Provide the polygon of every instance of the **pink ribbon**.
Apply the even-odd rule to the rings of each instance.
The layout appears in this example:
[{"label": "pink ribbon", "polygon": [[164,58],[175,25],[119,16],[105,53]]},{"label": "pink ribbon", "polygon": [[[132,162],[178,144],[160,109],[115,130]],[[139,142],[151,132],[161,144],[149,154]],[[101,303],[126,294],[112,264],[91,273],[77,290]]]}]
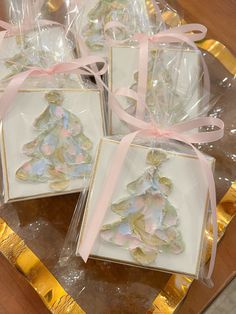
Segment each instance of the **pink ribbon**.
[{"label": "pink ribbon", "polygon": [[[1,45],[4,38],[8,36],[12,36],[21,33],[22,29],[24,31],[28,31],[34,28],[35,25],[33,23],[29,22],[24,22],[20,27],[16,25],[0,20],[0,27],[4,29],[4,30],[0,32],[0,45]],[[61,25],[61,24],[54,21],[46,20],[41,19],[40,21],[39,19],[39,24],[40,26],[57,25]]]},{"label": "pink ribbon", "polygon": [[[103,58],[92,56],[74,60],[74,62],[58,64],[46,69],[36,67],[32,67],[27,71],[15,75],[11,80],[0,99],[0,119],[4,117],[17,93],[17,92],[24,82],[29,76],[37,77],[50,76],[55,74],[77,72],[86,75],[90,74],[94,75],[108,92],[112,101],[110,104],[112,110],[117,114],[119,118],[132,126],[138,130],[125,136],[122,140],[114,156],[111,168],[105,181],[103,190],[90,225],[85,229],[81,244],[79,248],[79,253],[86,262],[88,258],[100,229],[114,190],[129,147],[136,136],[153,136],[176,140],[191,146],[199,159],[203,172],[206,177],[209,187],[210,202],[212,211],[213,237],[212,253],[208,275],[208,279],[211,276],[214,266],[216,252],[217,238],[217,230],[216,207],[214,178],[210,167],[204,155],[193,146],[194,143],[206,143],[218,140],[223,136],[223,130],[224,124],[220,119],[209,117],[201,118],[175,125],[165,130],[160,130],[155,123],[148,123],[130,115],[120,106],[116,98],[117,95],[129,96],[138,102],[140,96],[133,90],[123,88],[117,91],[115,95],[111,93],[99,76],[103,74],[107,71],[107,65]],[[195,129],[206,125],[217,126],[219,130],[208,132],[202,132],[192,133],[191,131]],[[102,69],[96,73],[88,67],[97,63],[103,63]]]},{"label": "pink ribbon", "polygon": [[[165,130],[160,130],[155,123],[148,123],[130,115],[121,108],[114,94],[110,92],[99,76],[105,73],[107,69],[107,65],[103,59],[95,56],[89,56],[72,61],[74,62],[58,64],[46,69],[35,67],[31,67],[28,71],[20,73],[14,76],[5,90],[0,100],[0,117],[3,118],[23,82],[30,76],[40,77],[41,76],[48,76],[60,73],[69,73],[76,71],[82,74],[92,74],[104,87],[108,92],[111,100],[110,105],[113,111],[117,114],[119,118],[139,130],[125,136],[119,145],[113,161],[112,166],[105,181],[103,190],[91,223],[84,231],[84,235],[79,249],[79,253],[85,261],[87,260],[100,229],[114,190],[129,147],[136,136],[153,136],[176,140],[184,143],[192,147],[198,158],[209,186],[210,203],[212,212],[213,236],[212,254],[208,274],[209,279],[213,270],[216,252],[217,236],[216,204],[214,178],[208,163],[204,155],[193,146],[194,143],[206,143],[218,140],[223,136],[223,123],[220,119],[208,117],[185,122],[171,127]],[[121,89],[116,92],[116,95],[121,95],[130,97],[145,106],[141,95],[129,89]],[[205,125],[217,126],[219,130],[208,132],[198,132],[196,133],[188,132]],[[95,72],[88,67],[97,63],[103,63],[103,68],[99,71]],[[177,36],[172,34],[162,34],[167,40],[167,38],[173,42],[173,38],[180,39],[182,35]],[[152,40],[149,36],[147,40]]]},{"label": "pink ribbon", "polygon": [[[5,89],[0,99],[0,119],[2,119],[8,111],[10,106],[12,102],[16,96],[18,91],[24,82],[28,77],[36,77],[51,76],[56,74],[67,73],[78,73],[82,75],[88,75],[92,74],[97,76],[105,74],[107,70],[107,65],[105,61],[102,57],[91,56],[87,56],[87,57],[76,59],[70,62],[57,64],[51,67],[45,69],[38,67],[29,67],[29,70],[22,72],[18,74],[14,75],[10,82]],[[103,65],[101,69],[95,73],[88,67],[97,63]]]},{"label": "pink ribbon", "polygon": [[[78,252],[85,262],[86,262],[91,252],[102,225],[106,212],[109,206],[123,165],[130,146],[136,136],[152,137],[159,138],[165,138],[171,140],[175,140],[186,144],[192,148],[199,160],[203,174],[207,182],[209,190],[210,205],[212,213],[213,239],[211,257],[207,278],[210,279],[214,268],[217,244],[217,225],[216,202],[215,182],[211,168],[204,154],[199,151],[193,144],[200,143],[207,143],[219,140],[223,137],[223,133],[224,125],[223,121],[217,118],[209,117],[204,117],[195,119],[174,125],[166,129],[160,129],[154,122],[148,123],[130,115],[121,108],[116,98],[103,83],[103,86],[107,89],[112,101],[111,105],[113,110],[118,116],[122,120],[139,129],[123,137],[112,159],[108,174],[105,178],[101,194],[94,213],[88,226],[84,229],[81,241],[79,245]],[[139,102],[139,96],[135,91],[127,89],[121,89],[117,91],[116,95],[128,96]],[[208,126],[216,127],[219,129],[208,132],[199,132],[199,127]],[[197,132],[192,132],[197,129]]]},{"label": "pink ribbon", "polygon": [[4,38],[4,37],[14,35],[18,33],[19,32],[19,28],[17,26],[4,21],[0,20],[0,27],[4,29],[4,31],[1,31],[0,34],[0,45],[1,45]]}]

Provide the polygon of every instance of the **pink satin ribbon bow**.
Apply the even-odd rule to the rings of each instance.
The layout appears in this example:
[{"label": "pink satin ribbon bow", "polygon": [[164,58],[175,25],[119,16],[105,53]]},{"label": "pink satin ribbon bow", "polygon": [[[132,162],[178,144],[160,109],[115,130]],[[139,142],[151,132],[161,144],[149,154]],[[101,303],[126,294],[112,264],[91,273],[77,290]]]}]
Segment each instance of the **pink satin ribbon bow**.
[{"label": "pink satin ribbon bow", "polygon": [[[4,30],[0,32],[0,46],[2,43],[3,39],[7,36],[17,35],[19,32],[19,27],[10,23],[0,20],[0,27],[4,29]],[[29,26],[30,25],[26,26],[29,27]]]},{"label": "pink satin ribbon bow", "polygon": [[[215,196],[215,187],[213,175],[205,156],[192,145],[195,143],[208,143],[220,139],[223,135],[224,124],[220,119],[208,117],[196,119],[173,126],[165,130],[161,130],[153,122],[149,123],[132,116],[122,109],[113,93],[111,93],[107,87],[102,81],[99,76],[106,72],[107,66],[104,60],[99,57],[91,56],[73,60],[73,62],[58,64],[47,69],[32,67],[27,71],[18,74],[13,77],[0,99],[0,118],[4,117],[17,92],[24,82],[29,76],[48,76],[60,73],[70,73],[76,71],[82,74],[93,74],[108,92],[111,100],[110,104],[111,108],[117,115],[122,120],[138,130],[125,136],[122,140],[114,156],[111,168],[105,181],[102,193],[96,208],[96,212],[92,219],[92,222],[84,232],[81,244],[78,251],[86,262],[95,242],[111,199],[122,167],[129,148],[136,136],[152,136],[165,138],[179,141],[191,146],[199,159],[204,174],[208,182],[211,208],[212,212],[213,236],[212,254],[207,278],[210,278],[213,270],[215,258],[217,241],[216,201]],[[128,96],[134,99],[145,108],[146,106],[141,94],[128,89],[121,89],[116,92],[116,95]],[[208,132],[200,132],[192,133],[192,130],[200,127],[209,125],[218,127],[219,130]],[[99,71],[95,72],[88,67],[96,63],[103,63],[103,68]],[[173,38],[178,39],[175,35],[165,34],[169,39]],[[148,41],[153,39],[148,37]],[[186,38],[183,39],[186,43]]]},{"label": "pink satin ribbon bow", "polygon": [[[0,119],[3,119],[10,107],[13,101],[16,96],[18,91],[24,82],[28,77],[36,77],[51,76],[57,74],[62,74],[77,73],[83,75],[97,75],[97,76],[105,74],[107,70],[107,65],[105,61],[102,57],[92,56],[83,57],[78,59],[74,59],[73,61],[65,63],[56,64],[53,66],[48,68],[32,67],[28,67],[29,69],[27,71],[19,73],[15,75],[11,78],[10,82],[5,89],[0,99]],[[98,63],[102,64],[102,68],[95,73],[88,67]]]},{"label": "pink satin ribbon bow", "polygon": [[[204,176],[207,181],[209,192],[210,204],[212,215],[213,239],[211,257],[207,278],[210,279],[214,268],[217,244],[217,226],[216,199],[215,184],[212,170],[204,154],[199,151],[193,144],[203,143],[207,143],[219,140],[223,137],[224,124],[221,119],[210,117],[204,117],[195,119],[171,126],[166,129],[161,129],[153,122],[146,122],[130,115],[120,106],[114,94],[110,92],[103,82],[103,87],[107,90],[112,101],[110,105],[119,118],[138,130],[123,137],[113,157],[102,187],[102,191],[94,213],[88,226],[83,230],[82,239],[79,245],[78,252],[85,262],[86,262],[92,250],[100,230],[107,210],[109,206],[127,154],[130,146],[136,136],[163,138],[171,140],[175,140],[190,146],[198,157],[202,170]],[[128,97],[132,98],[138,102],[140,96],[135,91],[128,89],[122,88],[116,91],[116,95]],[[198,128],[208,126],[219,128],[216,130],[205,132],[200,132]],[[194,129],[196,132],[192,133]]]},{"label": "pink satin ribbon bow", "polygon": [[[16,25],[0,20],[0,27],[4,29],[3,31],[0,31],[0,45],[1,45],[4,38],[8,36],[11,36],[21,34],[21,32],[25,32],[31,30],[35,27],[37,26],[37,24],[27,20],[20,25],[20,27],[17,25]],[[54,21],[41,19],[37,21],[38,22],[40,26],[58,25],[62,26],[63,25],[59,23]]]}]

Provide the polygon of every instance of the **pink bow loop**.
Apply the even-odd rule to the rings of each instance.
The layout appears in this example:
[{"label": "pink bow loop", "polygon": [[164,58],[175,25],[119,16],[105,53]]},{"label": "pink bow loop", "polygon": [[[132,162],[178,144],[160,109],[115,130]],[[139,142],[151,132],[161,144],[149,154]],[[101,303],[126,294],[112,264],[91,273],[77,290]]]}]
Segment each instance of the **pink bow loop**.
[{"label": "pink bow loop", "polygon": [[0,47],[2,44],[3,40],[6,36],[10,36],[15,34],[17,33],[17,29],[18,29],[16,26],[4,21],[0,20],[0,27],[4,29],[3,31],[0,31]]},{"label": "pink bow loop", "polygon": [[[21,34],[21,32],[25,32],[30,30],[34,28],[34,26],[35,26],[33,22],[26,19],[20,26],[15,25],[2,20],[0,20],[0,27],[4,29],[4,30],[0,32],[0,46],[1,46],[3,39],[7,36],[11,36]],[[41,18],[38,22],[40,26],[58,25],[62,26],[63,25],[59,23],[54,21],[42,19]]]},{"label": "pink bow loop", "polygon": [[14,34],[17,29],[17,26],[14,25],[4,21],[0,20],[0,27],[4,29],[6,31],[2,31],[4,32],[8,34],[8,35],[13,34]]},{"label": "pink bow loop", "polygon": [[[23,30],[23,31],[31,29],[33,27],[31,23],[27,22],[23,23],[20,27],[16,25],[0,20],[0,27],[4,29],[5,30],[0,32],[6,36],[11,36],[20,34],[21,30]],[[1,45],[1,41],[0,43]]]},{"label": "pink bow loop", "polygon": [[[188,24],[180,25],[180,26],[165,30],[161,33],[165,34],[165,33],[167,34],[172,33],[172,34],[176,33],[182,34],[186,36],[191,40],[195,42],[195,41],[199,41],[205,38],[205,37],[207,33],[207,29],[204,25],[196,23],[190,23],[192,24]],[[153,37],[152,35],[151,38]],[[155,35],[154,36],[155,38]]]}]

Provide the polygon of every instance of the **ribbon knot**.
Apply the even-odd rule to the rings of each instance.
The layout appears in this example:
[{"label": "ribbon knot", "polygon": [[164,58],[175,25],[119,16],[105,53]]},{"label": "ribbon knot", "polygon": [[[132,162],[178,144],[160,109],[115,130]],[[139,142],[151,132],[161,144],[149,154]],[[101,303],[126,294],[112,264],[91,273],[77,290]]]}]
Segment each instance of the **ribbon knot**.
[{"label": "ribbon knot", "polygon": [[170,136],[172,132],[168,130],[162,129],[154,122],[152,122],[151,121],[150,126],[147,130],[140,131],[143,133],[148,135],[149,136],[156,137],[158,138],[163,137]]},{"label": "ribbon knot", "polygon": [[148,38],[150,42],[156,42],[158,38],[157,34],[156,36],[153,36],[155,35],[151,36]]},{"label": "ribbon knot", "polygon": [[160,137],[164,135],[164,133],[159,129],[154,127],[150,130],[150,134],[154,136],[155,137]]},{"label": "ribbon knot", "polygon": [[147,40],[151,40],[153,36],[149,36],[148,34],[144,33],[138,33],[134,34],[132,39],[139,42]]},{"label": "ribbon knot", "polygon": [[42,72],[47,74],[48,75],[52,75],[56,73],[55,68],[56,67],[50,67],[42,70],[41,68],[41,70]]}]

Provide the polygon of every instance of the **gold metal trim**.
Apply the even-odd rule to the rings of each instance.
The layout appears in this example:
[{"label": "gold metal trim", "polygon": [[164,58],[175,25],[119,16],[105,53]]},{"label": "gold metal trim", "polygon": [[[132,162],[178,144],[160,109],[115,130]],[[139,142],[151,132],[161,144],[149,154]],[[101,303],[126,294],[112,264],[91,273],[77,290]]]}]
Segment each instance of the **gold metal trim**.
[{"label": "gold metal trim", "polygon": [[213,39],[207,39],[197,43],[198,47],[206,51],[215,57],[234,77],[236,74],[236,58],[229,50],[226,46],[219,42]]},{"label": "gold metal trim", "polygon": [[35,254],[31,251],[20,237],[0,218],[0,251],[15,268],[20,272],[21,272],[26,279],[36,291],[48,309],[54,314],[61,314],[65,313],[76,314],[85,314],[85,313],[72,297],[68,295],[68,294]]},{"label": "gold metal trim", "polygon": [[44,7],[46,12],[47,10],[50,13],[54,13],[60,10],[62,7],[64,3],[64,1],[62,0],[49,0],[45,3]]},{"label": "gold metal trim", "polygon": [[[225,45],[218,41],[213,39],[206,39],[197,43],[197,46],[202,49],[206,51],[212,55],[234,76],[236,75],[236,58]],[[180,24],[186,24],[187,22],[179,16],[176,12],[167,10],[162,14],[162,18],[169,27],[174,27]],[[149,14],[153,14],[153,10],[149,9]],[[146,2],[150,2],[150,0],[146,0]]]},{"label": "gold metal trim", "polygon": [[[193,279],[186,276],[178,275],[172,275],[165,287],[157,296],[153,303],[153,308],[148,312],[151,314],[173,314],[177,308],[186,296],[187,292],[191,285]],[[233,218],[236,214],[236,181],[235,181],[220,202],[217,207],[218,238],[218,242],[221,240],[227,227]],[[210,246],[212,242],[212,237],[210,233],[208,236],[208,250],[206,256],[206,263],[210,256]]]}]

